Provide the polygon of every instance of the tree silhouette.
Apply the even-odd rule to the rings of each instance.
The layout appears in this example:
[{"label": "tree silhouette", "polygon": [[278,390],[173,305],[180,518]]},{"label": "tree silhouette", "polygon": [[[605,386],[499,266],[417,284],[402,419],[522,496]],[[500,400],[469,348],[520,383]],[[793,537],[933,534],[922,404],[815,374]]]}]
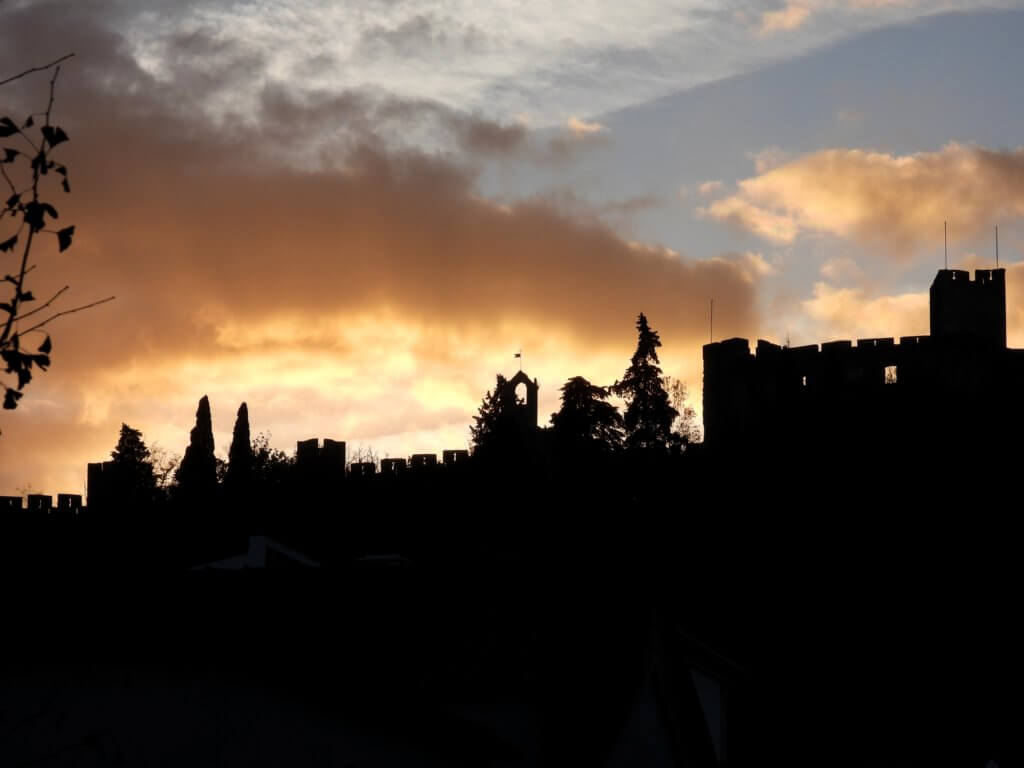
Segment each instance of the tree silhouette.
[{"label": "tree silhouette", "polygon": [[118,443],[111,455],[115,478],[121,502],[128,505],[149,505],[153,500],[156,489],[156,480],[151,455],[142,438],[141,432],[122,423]]},{"label": "tree silhouette", "polygon": [[677,411],[678,415],[672,425],[672,431],[685,446],[701,441],[702,437],[701,427],[698,423],[695,408],[690,404],[688,387],[686,383],[675,377],[667,376],[664,380],[664,384],[669,395],[670,403]]},{"label": "tree silhouette", "polygon": [[664,449],[675,442],[672,432],[672,425],[679,413],[669,402],[669,396],[664,387],[657,351],[661,344],[658,333],[650,328],[646,317],[642,312],[637,319],[638,342],[637,348],[622,379],[613,385],[612,390],[627,402],[624,418],[627,448],[643,450]]},{"label": "tree silhouette", "polygon": [[592,384],[585,378],[578,376],[570,379],[561,387],[562,401],[560,411],[551,415],[551,422],[556,438],[563,450],[589,452],[595,450],[610,453],[621,447],[623,438],[623,420],[615,406],[607,402],[609,389]]},{"label": "tree silhouette", "polygon": [[234,427],[232,441],[229,451],[229,457],[226,476],[226,482],[230,487],[239,488],[248,485],[252,479],[253,461],[253,449],[251,441],[247,405],[244,401],[239,407]]},{"label": "tree silhouette", "polygon": [[4,274],[0,282],[10,285],[10,294],[0,298],[0,356],[5,366],[4,373],[13,378],[0,382],[4,392],[3,409],[14,409],[23,395],[24,388],[31,380],[35,369],[44,371],[49,367],[52,342],[44,327],[57,318],[110,301],[112,297],[60,311],[46,312],[70,287],[64,286],[32,309],[25,306],[38,300],[27,286],[27,277],[37,266],[30,261],[37,235],[46,234],[55,236],[59,251],[63,252],[71,246],[76,227],[51,228],[59,214],[43,187],[44,176],[59,182],[65,194],[71,192],[67,167],[55,159],[54,149],[70,139],[61,127],[51,124],[56,82],[60,72],[59,64],[74,55],[70,54],[44,66],[35,67],[1,81],[0,85],[5,85],[35,72],[53,70],[46,109],[29,115],[20,125],[9,116],[0,117],[0,138],[9,139],[14,146],[3,146],[0,161],[0,178],[7,188],[5,200],[0,210],[0,265],[13,257],[12,265],[0,267]]},{"label": "tree silhouette", "polygon": [[196,422],[190,434],[190,443],[176,473],[176,481],[180,495],[187,498],[207,498],[213,494],[217,485],[217,463],[214,453],[214,442],[210,406],[208,397],[204,395],[199,402],[196,417]]},{"label": "tree silhouette", "polygon": [[496,375],[496,384],[494,389],[486,393],[477,414],[474,418],[475,424],[470,427],[473,448],[475,454],[485,455],[495,451],[508,439],[511,428],[511,408],[514,404],[511,400],[506,378],[500,373]]},{"label": "tree silhouette", "polygon": [[283,451],[271,448],[269,435],[261,432],[253,440],[253,474],[254,486],[262,490],[280,488],[288,483],[291,472],[294,466],[294,457],[290,457]]}]

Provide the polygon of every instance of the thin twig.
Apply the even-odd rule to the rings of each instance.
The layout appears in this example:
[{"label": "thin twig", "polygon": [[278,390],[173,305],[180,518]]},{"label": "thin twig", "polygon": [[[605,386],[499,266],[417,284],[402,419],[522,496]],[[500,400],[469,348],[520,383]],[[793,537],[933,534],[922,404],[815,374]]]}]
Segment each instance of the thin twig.
[{"label": "thin twig", "polygon": [[47,70],[74,56],[74,53],[69,53],[48,64],[32,68],[3,80],[0,80],[0,86],[21,78],[34,72],[43,71]]},{"label": "thin twig", "polygon": [[45,125],[50,126],[50,120],[51,112],[54,100],[55,90],[55,84],[60,72],[60,66],[58,65],[55,69],[50,82],[50,92],[48,105],[45,114]]},{"label": "thin twig", "polygon": [[59,312],[22,332],[18,335],[24,335],[41,328],[56,318],[66,315],[71,314],[103,304],[116,299],[114,295],[91,303]]},{"label": "thin twig", "polygon": [[[34,264],[26,268],[25,274],[28,274],[34,270],[39,265]],[[13,279],[10,280],[6,278],[12,278],[12,275],[5,275],[4,278],[0,279],[0,282],[9,282],[14,283]]]},{"label": "thin twig", "polygon": [[61,295],[69,289],[69,286],[64,286],[51,297],[48,301],[36,308],[15,318],[15,323],[43,310],[49,306]]},{"label": "thin twig", "polygon": [[11,190],[12,194],[18,194],[17,188],[13,182],[8,175],[5,168],[0,163],[0,174],[7,183]]}]

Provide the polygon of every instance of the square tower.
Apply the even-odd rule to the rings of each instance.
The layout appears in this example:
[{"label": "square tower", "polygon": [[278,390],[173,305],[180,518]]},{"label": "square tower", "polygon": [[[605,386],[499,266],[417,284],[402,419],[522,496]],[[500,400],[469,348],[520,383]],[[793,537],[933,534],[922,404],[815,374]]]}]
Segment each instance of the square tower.
[{"label": "square tower", "polygon": [[930,288],[930,334],[938,341],[966,343],[971,345],[1002,349],[1006,349],[1006,320],[1005,269],[975,270],[975,279],[971,281],[969,272],[965,270],[940,270]]}]

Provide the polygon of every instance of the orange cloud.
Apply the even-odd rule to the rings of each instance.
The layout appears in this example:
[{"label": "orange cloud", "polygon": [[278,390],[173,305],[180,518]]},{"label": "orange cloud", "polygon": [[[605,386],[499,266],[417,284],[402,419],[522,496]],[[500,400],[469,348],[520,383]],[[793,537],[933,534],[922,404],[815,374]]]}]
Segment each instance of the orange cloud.
[{"label": "orange cloud", "polygon": [[802,308],[822,334],[821,340],[834,339],[849,339],[927,334],[929,330],[928,291],[893,295],[871,296],[864,288],[856,287],[839,288],[823,282],[817,282],[813,289],[812,298],[802,301]]},{"label": "orange cloud", "polygon": [[831,8],[848,8],[856,10],[877,10],[889,7],[904,7],[919,4],[919,0],[788,0],[782,7],[762,12],[759,19],[758,33],[762,35],[791,31],[801,27],[817,12]]},{"label": "orange cloud", "polygon": [[[813,323],[813,327],[821,340],[903,336],[929,333],[929,290],[893,294],[880,294],[863,284],[841,287],[825,282],[818,282],[814,286],[811,298],[801,301],[801,310]],[[1024,262],[1006,265],[1007,331],[1007,343],[1010,348],[1024,348]],[[992,268],[992,261],[970,254],[955,268],[971,270]],[[863,277],[858,274],[847,277]]]},{"label": "orange cloud", "polygon": [[607,130],[605,126],[595,122],[587,122],[581,119],[574,117],[570,117],[567,123],[567,128],[574,138],[581,138],[604,132]]},{"label": "orange cloud", "polygon": [[952,238],[977,234],[999,219],[1024,216],[1024,148],[1010,151],[995,151],[951,142],[940,150],[901,156],[853,149],[832,149],[802,156],[739,182],[737,192],[700,210],[702,214],[735,225],[773,242],[790,243],[803,233],[825,233],[881,247],[893,256],[907,258],[915,248],[936,242],[939,225],[947,219]]},{"label": "orange cloud", "polygon": [[760,24],[760,33],[765,34],[770,34],[775,32],[792,30],[802,26],[811,14],[811,7],[805,3],[795,2],[790,2],[781,8],[765,12],[761,15]]}]

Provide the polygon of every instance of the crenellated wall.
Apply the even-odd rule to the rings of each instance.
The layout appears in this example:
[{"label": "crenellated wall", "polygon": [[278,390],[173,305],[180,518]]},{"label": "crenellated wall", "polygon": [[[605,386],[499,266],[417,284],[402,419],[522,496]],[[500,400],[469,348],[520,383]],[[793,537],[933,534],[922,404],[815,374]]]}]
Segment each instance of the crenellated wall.
[{"label": "crenellated wall", "polygon": [[1004,400],[1024,384],[1021,355],[1005,348],[1005,269],[977,270],[973,281],[965,270],[940,270],[931,288],[931,335],[833,341],[797,347],[784,347],[759,339],[752,354],[747,339],[733,338],[703,346],[705,442],[710,446],[753,446],[790,432],[794,437],[851,434],[870,429],[919,430],[929,419],[927,408],[939,408],[943,402],[967,402],[997,398]]}]

